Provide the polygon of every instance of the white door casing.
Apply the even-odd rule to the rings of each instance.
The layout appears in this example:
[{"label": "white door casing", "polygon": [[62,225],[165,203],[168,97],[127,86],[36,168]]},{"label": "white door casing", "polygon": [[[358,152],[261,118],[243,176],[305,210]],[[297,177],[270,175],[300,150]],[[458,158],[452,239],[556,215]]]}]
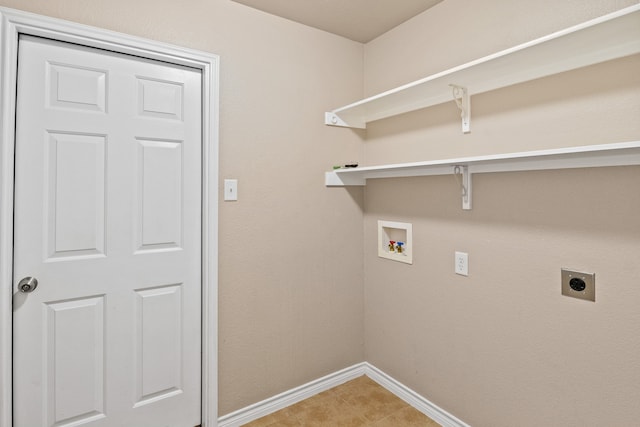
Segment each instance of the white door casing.
[{"label": "white door casing", "polygon": [[[202,137],[203,141],[202,160],[202,336],[202,424],[207,427],[216,425],[217,405],[217,325],[216,321],[217,293],[217,124],[218,106],[217,91],[218,57],[210,55],[57,20],[37,16],[1,8],[2,65],[0,131],[0,284],[0,427],[12,426],[11,314],[12,300],[15,287],[11,285],[13,260],[12,255],[13,155],[16,74],[18,35],[31,34],[148,58],[198,68],[202,73]],[[178,288],[169,286],[140,291],[139,298],[150,297],[149,301],[172,301],[171,294]],[[155,154],[153,148],[164,148],[164,154],[171,151],[171,145],[150,141],[139,141],[142,147],[150,148],[149,153]],[[101,144],[75,144],[72,136],[66,147],[80,147],[91,155]],[[85,300],[89,311],[100,309],[100,297]],[[88,261],[96,261],[100,255],[95,248],[86,253],[75,255],[88,257]],[[56,308],[64,310],[68,307],[61,305]]]},{"label": "white door casing", "polygon": [[123,425],[190,427],[200,424],[200,347],[201,333],[200,264],[201,70],[30,36],[21,36],[19,43],[14,210],[14,285],[27,275],[36,277],[40,285],[32,292],[14,294],[13,341],[14,426]]}]

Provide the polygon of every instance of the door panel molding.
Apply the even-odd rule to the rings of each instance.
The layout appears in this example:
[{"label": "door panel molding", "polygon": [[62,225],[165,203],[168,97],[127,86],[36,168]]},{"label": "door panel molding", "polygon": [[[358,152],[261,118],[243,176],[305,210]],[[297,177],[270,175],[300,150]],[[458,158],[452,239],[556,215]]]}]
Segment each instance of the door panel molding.
[{"label": "door panel molding", "polygon": [[[13,284],[13,211],[15,116],[18,42],[20,34],[38,36],[191,67],[201,70],[203,78],[202,87],[202,236],[202,423],[203,427],[217,426],[217,353],[218,225],[218,128],[219,106],[219,57],[213,54],[180,47],[79,24],[11,9],[0,7],[0,136],[0,356],[0,427],[12,427],[12,311],[15,288]],[[16,298],[16,305],[21,302]]]}]

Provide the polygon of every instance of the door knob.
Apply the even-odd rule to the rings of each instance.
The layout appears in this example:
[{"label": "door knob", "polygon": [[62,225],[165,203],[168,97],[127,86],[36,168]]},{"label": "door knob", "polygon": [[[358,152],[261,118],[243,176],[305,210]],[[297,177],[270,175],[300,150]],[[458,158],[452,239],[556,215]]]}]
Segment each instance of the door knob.
[{"label": "door knob", "polygon": [[38,286],[38,282],[36,278],[32,277],[24,277],[18,284],[18,288],[20,292],[27,293],[33,292],[37,287]]}]

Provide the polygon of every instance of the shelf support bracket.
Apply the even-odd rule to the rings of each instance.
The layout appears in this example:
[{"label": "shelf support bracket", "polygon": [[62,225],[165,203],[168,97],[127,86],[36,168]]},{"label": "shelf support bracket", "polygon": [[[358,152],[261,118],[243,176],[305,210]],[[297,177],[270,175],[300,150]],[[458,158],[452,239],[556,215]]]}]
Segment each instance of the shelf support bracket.
[{"label": "shelf support bracket", "polygon": [[345,127],[361,129],[366,129],[366,123],[363,118],[355,117],[342,117],[337,114],[333,112],[325,112],[325,125],[341,127]]},{"label": "shelf support bracket", "polygon": [[472,192],[472,181],[471,174],[469,170],[468,166],[456,165],[453,171],[455,177],[461,189],[462,203],[462,210],[471,210]]},{"label": "shelf support bracket", "polygon": [[462,126],[462,132],[466,134],[466,133],[470,133],[470,118],[471,112],[470,101],[470,97],[466,88],[465,87],[453,84],[448,85],[452,88],[453,98],[461,112]]}]

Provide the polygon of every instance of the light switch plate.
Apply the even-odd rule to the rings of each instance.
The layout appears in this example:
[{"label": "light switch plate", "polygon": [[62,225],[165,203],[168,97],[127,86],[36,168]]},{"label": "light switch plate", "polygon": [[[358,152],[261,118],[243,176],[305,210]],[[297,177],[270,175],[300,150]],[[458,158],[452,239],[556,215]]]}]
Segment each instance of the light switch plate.
[{"label": "light switch plate", "polygon": [[238,181],[235,179],[224,179],[224,201],[238,201]]}]

